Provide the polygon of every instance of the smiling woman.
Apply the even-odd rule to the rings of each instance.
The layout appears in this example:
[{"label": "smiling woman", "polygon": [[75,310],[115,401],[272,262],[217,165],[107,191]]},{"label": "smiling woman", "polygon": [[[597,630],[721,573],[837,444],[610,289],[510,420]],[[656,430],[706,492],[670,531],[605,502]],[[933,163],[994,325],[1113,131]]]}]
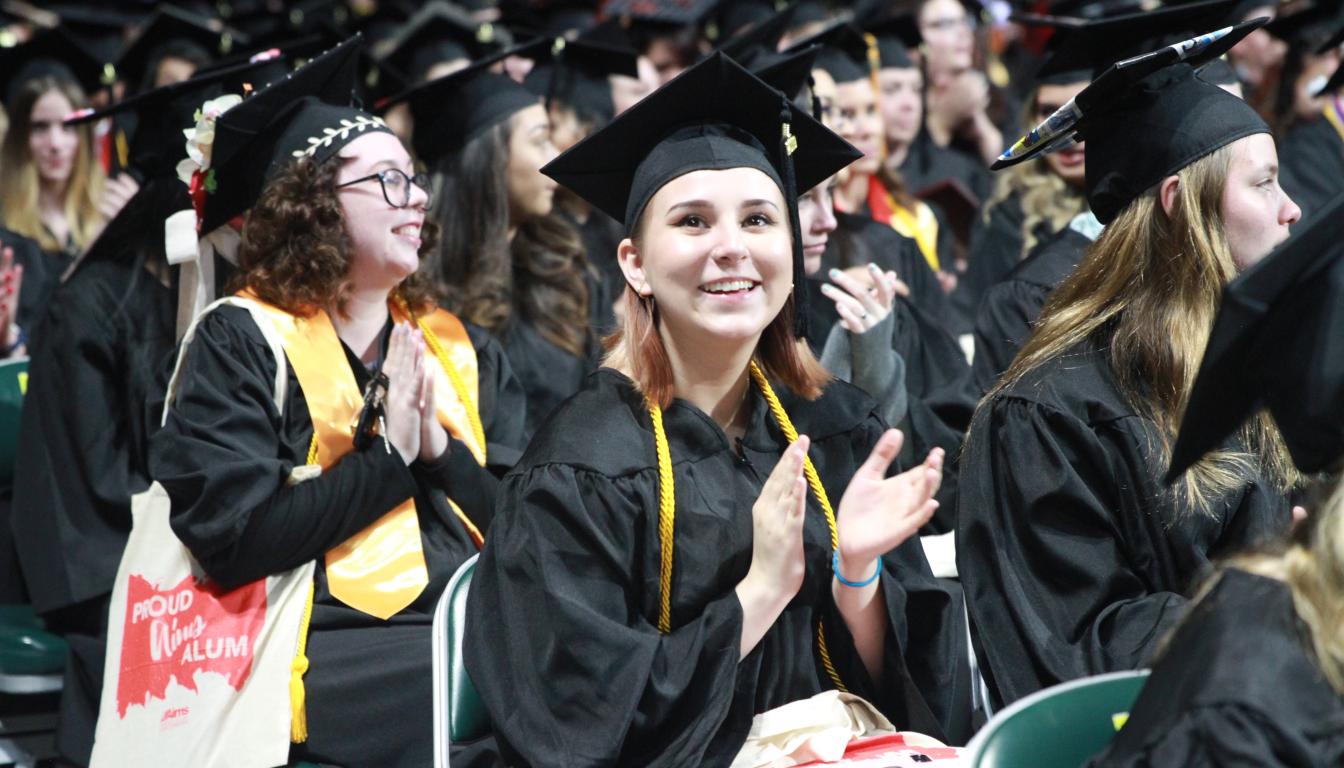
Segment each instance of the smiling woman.
[{"label": "smiling woman", "polygon": [[598,273],[590,267],[580,236],[554,209],[555,182],[541,173],[540,168],[556,155],[549,117],[538,96],[494,69],[500,58],[526,49],[520,46],[398,95],[392,103],[407,102],[415,119],[413,145],[417,155],[441,181],[441,191],[430,215],[444,230],[442,251],[433,266],[445,304],[469,321],[488,329],[500,340],[527,395],[526,433],[531,435],[557,405],[578,389],[584,377],[595,368],[600,351],[597,330],[610,326],[610,304]]},{"label": "smiling woman", "polygon": [[618,256],[626,282],[625,317],[600,371],[545,424],[501,489],[500,513],[475,573],[467,612],[467,667],[492,716],[501,749],[510,765],[728,765],[743,745],[755,714],[833,688],[868,697],[902,728],[940,734],[947,713],[938,684],[958,661],[959,631],[922,633],[911,627],[956,627],[950,616],[934,615],[949,604],[911,535],[932,513],[943,460],[939,451],[905,473],[887,477],[902,436],[884,425],[866,396],[843,382],[829,382],[800,335],[804,249],[796,210],[798,190],[818,185],[856,157],[854,149],[720,53],[695,66],[548,165],[543,171],[626,225]]},{"label": "smiling woman", "polygon": [[[204,222],[225,222],[246,208],[235,296],[203,316],[186,346],[173,406],[151,445],[151,469],[172,500],[172,527],[211,580],[227,590],[316,560],[302,699],[307,728],[290,751],[294,759],[346,765],[424,766],[431,763],[430,628],[435,601],[457,566],[475,553],[491,522],[497,474],[507,470],[521,445],[521,393],[501,350],[488,333],[436,308],[421,265],[437,244],[438,228],[424,219],[429,196],[405,149],[379,118],[319,99],[351,91],[337,74],[358,48],[354,40],[218,116],[212,153],[218,188],[206,199]],[[359,408],[380,381],[384,405],[367,420]],[[320,474],[298,483],[304,464],[320,464]],[[284,370],[284,401],[275,403],[276,375]],[[276,359],[270,338],[281,340],[285,361]],[[366,542],[382,539],[391,546],[373,550]],[[348,726],[357,720],[381,737]],[[326,79],[338,85],[326,93],[317,84]]]}]

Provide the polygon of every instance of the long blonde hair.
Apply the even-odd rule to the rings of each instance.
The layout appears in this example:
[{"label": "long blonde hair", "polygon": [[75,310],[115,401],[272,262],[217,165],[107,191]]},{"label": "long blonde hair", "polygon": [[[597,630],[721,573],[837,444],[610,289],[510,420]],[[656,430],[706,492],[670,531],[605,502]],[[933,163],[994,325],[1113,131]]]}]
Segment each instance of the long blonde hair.
[{"label": "long blonde hair", "polygon": [[[1089,208],[1084,192],[1065,181],[1052,170],[1043,158],[1035,161],[1020,163],[1004,171],[996,181],[995,192],[984,207],[982,215],[987,222],[993,208],[1014,197],[1019,199],[1024,216],[1022,231],[1023,242],[1022,255],[1029,253],[1037,243],[1036,231],[1043,222],[1051,232],[1059,232],[1075,217]],[[1035,127],[1033,103],[1037,100],[1034,95],[1023,108],[1022,122],[1026,132]]]},{"label": "long blonde hair", "polygon": [[[1225,146],[1179,170],[1177,195],[1169,215],[1162,210],[1156,186],[1128,205],[1091,245],[1074,273],[1050,296],[1034,332],[998,384],[982,401],[982,405],[1035,369],[1085,341],[1105,336],[1109,362],[1120,390],[1134,409],[1155,423],[1158,441],[1156,456],[1167,457],[1201,361],[1225,286],[1237,272],[1224,233],[1219,201],[1227,181],[1232,149]],[[1211,514],[1217,497],[1238,488],[1258,465],[1282,491],[1300,481],[1277,429],[1266,413],[1260,413],[1241,432],[1243,450],[1214,452],[1199,462],[1178,481],[1175,490],[1189,508]]]},{"label": "long blonde hair", "polygon": [[1318,485],[1319,496],[1326,500],[1318,505],[1310,503],[1308,519],[1297,526],[1287,547],[1282,552],[1241,556],[1228,561],[1225,565],[1283,581],[1290,587],[1296,612],[1308,628],[1314,654],[1321,670],[1331,686],[1339,695],[1344,695],[1344,476],[1338,469]]},{"label": "long blonde hair", "polygon": [[[78,85],[62,78],[46,75],[25,81],[9,108],[10,126],[0,146],[0,205],[7,228],[36,241],[45,251],[62,251],[66,244],[58,242],[43,224],[38,206],[40,181],[29,146],[33,106],[45,94],[56,91],[64,95],[75,109],[87,106],[87,99]],[[96,203],[103,190],[104,172],[94,158],[92,129],[88,124],[76,128],[79,137],[78,148],[64,194],[64,210],[75,246],[81,252],[90,245],[102,223]]]},{"label": "long blonde hair", "polygon": [[1035,232],[1042,223],[1046,224],[1050,232],[1059,232],[1076,216],[1089,208],[1084,195],[1053,172],[1043,161],[1021,163],[1008,169],[997,181],[994,195],[984,208],[986,221],[992,208],[1015,196],[1019,199],[1024,216],[1022,225],[1023,255],[1029,252],[1039,243]]}]

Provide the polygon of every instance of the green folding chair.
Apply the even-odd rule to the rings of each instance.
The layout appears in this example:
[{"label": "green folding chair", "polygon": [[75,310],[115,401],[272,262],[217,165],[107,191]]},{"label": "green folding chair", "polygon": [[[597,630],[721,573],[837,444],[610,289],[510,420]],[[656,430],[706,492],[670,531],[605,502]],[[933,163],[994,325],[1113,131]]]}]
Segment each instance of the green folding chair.
[{"label": "green folding chair", "polygon": [[969,768],[1077,768],[1104,748],[1123,724],[1149,673],[1146,669],[1102,674],[1068,682],[1045,689],[1015,702],[995,715],[967,745]]},{"label": "green folding chair", "polygon": [[473,556],[459,567],[447,586],[436,607],[432,630],[433,700],[435,767],[445,768],[449,767],[449,751],[452,743],[473,740],[487,734],[490,728],[489,715],[465,669],[463,642],[468,594],[478,556]]}]

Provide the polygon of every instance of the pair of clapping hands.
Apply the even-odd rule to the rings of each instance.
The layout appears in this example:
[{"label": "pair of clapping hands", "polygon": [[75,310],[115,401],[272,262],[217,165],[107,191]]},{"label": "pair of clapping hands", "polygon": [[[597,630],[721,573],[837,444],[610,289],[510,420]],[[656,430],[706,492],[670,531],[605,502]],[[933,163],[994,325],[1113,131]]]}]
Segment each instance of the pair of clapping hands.
[{"label": "pair of clapping hands", "polygon": [[828,276],[832,282],[822,285],[822,293],[835,303],[842,327],[854,334],[862,334],[882,322],[891,311],[897,296],[908,297],[910,293],[908,286],[900,280],[894,271],[883,271],[875,264],[844,269],[830,269]]},{"label": "pair of clapping hands", "polygon": [[433,366],[423,334],[420,329],[408,323],[397,323],[393,328],[382,370],[388,379],[388,389],[384,401],[385,436],[391,448],[395,449],[407,465],[416,460],[432,461],[441,457],[449,446],[447,432],[437,419]]}]

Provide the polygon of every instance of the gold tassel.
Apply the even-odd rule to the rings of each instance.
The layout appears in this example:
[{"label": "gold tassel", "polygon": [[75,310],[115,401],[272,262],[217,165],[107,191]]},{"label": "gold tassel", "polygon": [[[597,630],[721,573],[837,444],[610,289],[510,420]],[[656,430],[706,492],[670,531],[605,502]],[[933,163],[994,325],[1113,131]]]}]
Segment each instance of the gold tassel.
[{"label": "gold tassel", "polygon": [[300,626],[297,652],[291,666],[290,690],[291,706],[291,743],[304,743],[308,737],[306,718],[306,695],[303,678],[309,668],[309,661],[306,655],[306,645],[313,604],[314,585],[310,583],[304,612]]}]

